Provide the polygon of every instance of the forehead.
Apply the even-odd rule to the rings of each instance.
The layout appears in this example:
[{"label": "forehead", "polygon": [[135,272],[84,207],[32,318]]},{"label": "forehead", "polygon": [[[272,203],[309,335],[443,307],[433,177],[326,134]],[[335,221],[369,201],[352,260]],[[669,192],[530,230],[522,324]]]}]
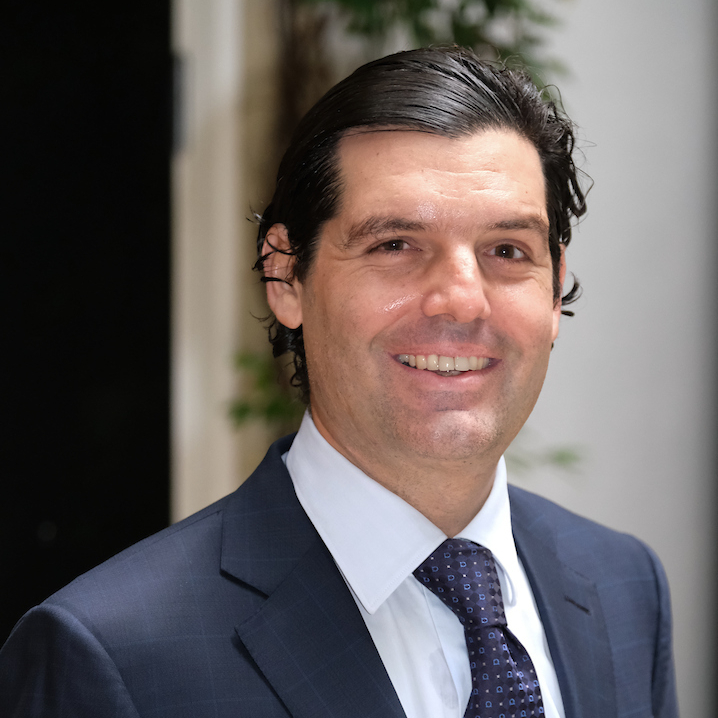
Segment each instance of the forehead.
[{"label": "forehead", "polygon": [[528,140],[510,130],[486,130],[465,137],[451,138],[424,132],[385,129],[378,131],[359,131],[344,137],[340,142],[338,154],[342,193],[339,215],[398,213],[415,217],[423,221],[459,220],[463,217],[473,222],[483,218],[488,223],[500,221],[505,214],[533,214],[546,218],[545,184],[538,151]]}]

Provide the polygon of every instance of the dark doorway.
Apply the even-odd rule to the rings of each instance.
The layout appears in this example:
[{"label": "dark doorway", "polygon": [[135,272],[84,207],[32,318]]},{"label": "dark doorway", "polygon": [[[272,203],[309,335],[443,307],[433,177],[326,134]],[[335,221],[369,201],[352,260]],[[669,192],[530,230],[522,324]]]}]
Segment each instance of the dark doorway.
[{"label": "dark doorway", "polygon": [[121,2],[6,2],[0,18],[4,63],[4,131],[0,274],[3,314],[4,361],[2,403],[4,418],[0,500],[2,571],[0,598],[0,643],[23,612],[80,573],[168,523],[169,443],[170,191],[171,101],[170,0],[125,0]]}]

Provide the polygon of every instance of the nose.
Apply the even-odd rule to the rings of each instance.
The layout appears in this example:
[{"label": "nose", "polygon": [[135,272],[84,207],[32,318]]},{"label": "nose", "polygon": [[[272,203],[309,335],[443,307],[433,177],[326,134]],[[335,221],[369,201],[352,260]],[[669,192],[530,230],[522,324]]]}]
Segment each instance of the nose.
[{"label": "nose", "polygon": [[477,319],[486,320],[491,312],[486,290],[486,282],[474,252],[467,249],[455,248],[449,254],[436,257],[428,271],[427,281],[422,304],[423,313],[429,317],[447,314],[459,323],[468,323]]}]

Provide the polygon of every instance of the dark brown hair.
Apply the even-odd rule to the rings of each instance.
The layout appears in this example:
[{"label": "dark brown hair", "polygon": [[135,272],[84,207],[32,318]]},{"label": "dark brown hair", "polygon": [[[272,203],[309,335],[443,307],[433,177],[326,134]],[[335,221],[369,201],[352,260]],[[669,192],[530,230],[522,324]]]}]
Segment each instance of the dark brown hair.
[{"label": "dark brown hair", "polygon": [[[336,214],[341,196],[337,150],[341,137],[352,128],[386,127],[428,132],[456,139],[489,129],[508,129],[516,132],[536,146],[542,165],[546,187],[549,224],[549,245],[553,266],[555,301],[567,306],[579,296],[578,281],[563,298],[559,278],[561,247],[570,243],[572,221],[585,213],[586,203],[572,156],[575,144],[573,122],[549,99],[543,96],[526,73],[481,60],[470,50],[454,47],[422,49],[398,53],[366,64],[326,93],[299,123],[279,168],[274,196],[261,217],[257,242],[258,258],[254,268],[261,271],[267,255],[261,254],[266,234],[272,225],[280,223],[287,227],[291,253],[294,257],[293,277],[302,282],[307,277],[324,223]],[[310,391],[301,325],[298,329],[286,328],[274,318],[268,328],[275,358],[292,351],[295,371],[292,382],[300,389],[304,401],[308,403]]]}]

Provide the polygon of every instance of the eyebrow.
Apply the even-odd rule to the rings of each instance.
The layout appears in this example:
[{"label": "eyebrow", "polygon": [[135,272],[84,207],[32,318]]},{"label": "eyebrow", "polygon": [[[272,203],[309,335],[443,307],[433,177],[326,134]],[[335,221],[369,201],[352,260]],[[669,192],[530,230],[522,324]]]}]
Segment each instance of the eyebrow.
[{"label": "eyebrow", "polygon": [[502,230],[506,231],[523,230],[529,230],[536,231],[547,237],[549,233],[549,225],[547,221],[541,217],[532,215],[528,217],[511,219],[492,223],[485,228],[489,231]]},{"label": "eyebrow", "polygon": [[425,231],[433,226],[423,222],[409,220],[396,217],[378,217],[374,216],[366,219],[351,226],[343,244],[344,249],[349,249],[367,237],[380,237],[387,234],[398,232],[416,232]]}]

